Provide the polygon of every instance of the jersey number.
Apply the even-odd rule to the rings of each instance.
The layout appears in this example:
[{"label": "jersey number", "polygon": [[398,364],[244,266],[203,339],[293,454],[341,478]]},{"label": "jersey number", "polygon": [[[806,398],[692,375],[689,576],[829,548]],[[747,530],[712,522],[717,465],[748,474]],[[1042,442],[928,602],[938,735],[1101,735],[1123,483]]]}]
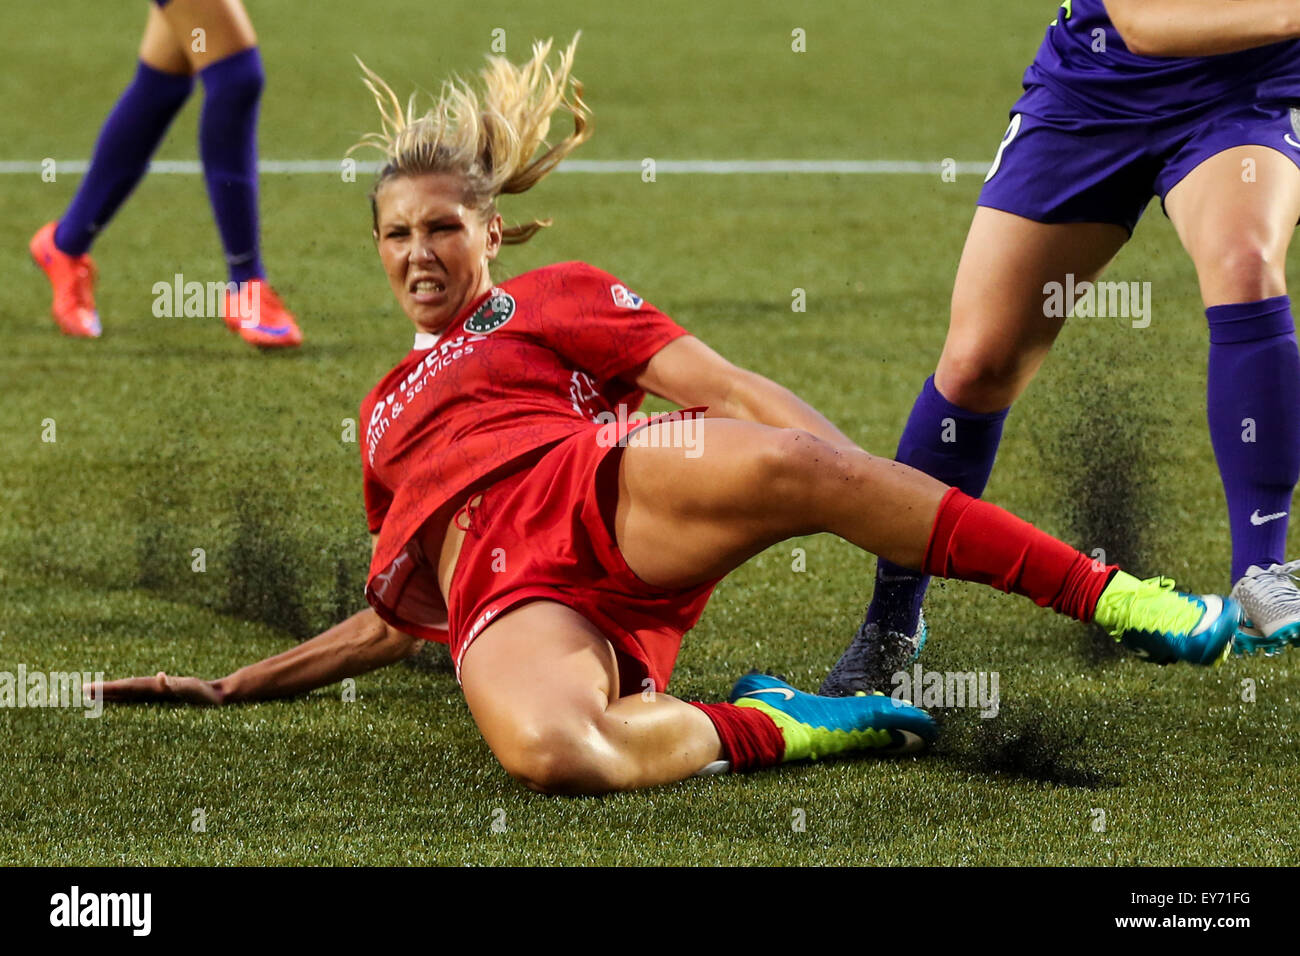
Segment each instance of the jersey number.
[{"label": "jersey number", "polygon": [[1005,152],[1020,130],[1022,122],[1022,114],[1015,114],[1012,118],[1009,126],[1000,144],[999,148],[985,179],[985,183],[989,182],[999,170]]}]

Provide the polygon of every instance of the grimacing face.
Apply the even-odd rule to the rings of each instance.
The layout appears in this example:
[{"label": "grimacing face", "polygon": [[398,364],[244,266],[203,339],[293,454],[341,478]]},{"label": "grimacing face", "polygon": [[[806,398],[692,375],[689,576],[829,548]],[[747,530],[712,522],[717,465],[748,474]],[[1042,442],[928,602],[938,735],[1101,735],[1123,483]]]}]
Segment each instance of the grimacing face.
[{"label": "grimacing face", "polygon": [[377,230],[374,234],[381,260],[397,301],[418,330],[438,335],[469,303],[492,287],[489,266],[500,250],[503,225],[499,214],[485,220],[480,211],[464,205],[464,185],[455,175],[438,173],[397,177],[382,184],[376,196]]}]

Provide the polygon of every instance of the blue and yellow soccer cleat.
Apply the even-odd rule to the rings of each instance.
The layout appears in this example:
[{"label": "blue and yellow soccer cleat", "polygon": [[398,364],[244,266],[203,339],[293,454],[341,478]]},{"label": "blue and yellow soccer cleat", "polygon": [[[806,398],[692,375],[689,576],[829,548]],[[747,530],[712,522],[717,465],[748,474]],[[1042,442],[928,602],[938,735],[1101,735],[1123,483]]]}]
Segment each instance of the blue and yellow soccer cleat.
[{"label": "blue and yellow soccer cleat", "polygon": [[1147,659],[1160,665],[1180,660],[1200,665],[1217,665],[1228,655],[1241,618],[1241,607],[1236,601],[1216,595],[1196,595],[1175,591],[1173,580],[1157,577],[1141,581],[1119,570],[1108,584],[1097,604],[1094,620],[1127,647],[1145,652]]},{"label": "blue and yellow soccer cleat", "polygon": [[740,679],[732,689],[729,699],[736,706],[757,708],[770,717],[782,733],[785,743],[783,762],[820,757],[849,751],[872,750],[883,753],[905,753],[921,750],[938,735],[936,725],[928,714],[908,703],[879,694],[836,698],[822,697],[798,691],[782,680],[752,671]]}]

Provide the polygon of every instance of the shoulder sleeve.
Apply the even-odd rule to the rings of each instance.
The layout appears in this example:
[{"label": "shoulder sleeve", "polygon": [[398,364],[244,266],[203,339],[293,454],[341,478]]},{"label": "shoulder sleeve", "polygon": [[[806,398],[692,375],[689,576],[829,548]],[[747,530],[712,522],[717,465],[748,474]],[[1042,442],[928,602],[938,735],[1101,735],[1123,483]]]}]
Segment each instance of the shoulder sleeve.
[{"label": "shoulder sleeve", "polygon": [[565,265],[559,285],[560,293],[545,304],[540,325],[547,345],[572,364],[602,381],[613,379],[643,364],[668,343],[688,332],[612,275],[581,262]]}]

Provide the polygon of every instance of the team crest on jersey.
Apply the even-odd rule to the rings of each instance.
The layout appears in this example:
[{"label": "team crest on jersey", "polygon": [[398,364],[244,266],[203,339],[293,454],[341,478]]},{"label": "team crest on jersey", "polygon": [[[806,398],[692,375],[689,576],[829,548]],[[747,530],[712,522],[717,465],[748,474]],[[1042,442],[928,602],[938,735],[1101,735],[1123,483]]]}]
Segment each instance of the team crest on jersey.
[{"label": "team crest on jersey", "polygon": [[621,308],[632,310],[639,309],[642,305],[644,300],[621,284],[613,284],[610,289],[615,305]]},{"label": "team crest on jersey", "polygon": [[508,322],[516,310],[516,302],[509,293],[499,288],[494,288],[489,297],[464,323],[465,330],[477,334],[488,334],[498,329]]}]

